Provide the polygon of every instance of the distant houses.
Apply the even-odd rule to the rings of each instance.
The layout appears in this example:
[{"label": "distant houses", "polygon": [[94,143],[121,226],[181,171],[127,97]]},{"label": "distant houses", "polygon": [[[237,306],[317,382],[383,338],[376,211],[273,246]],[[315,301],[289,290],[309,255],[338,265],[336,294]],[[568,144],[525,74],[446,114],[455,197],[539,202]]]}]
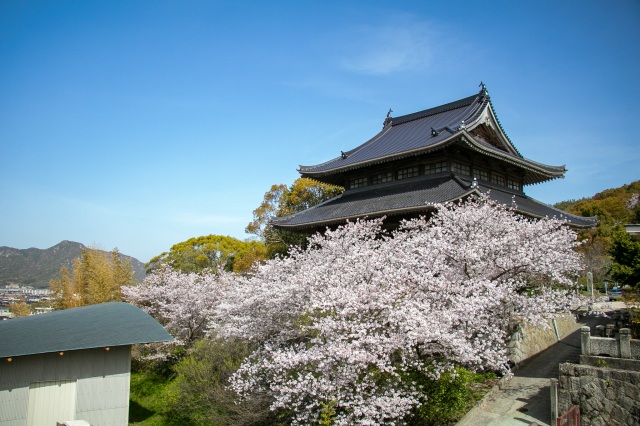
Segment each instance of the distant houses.
[{"label": "distant houses", "polygon": [[[50,302],[52,299],[50,289],[37,289],[30,287],[22,287],[15,285],[9,285],[4,288],[0,288],[0,320],[4,319],[11,318],[11,314],[8,310],[9,305],[24,300],[28,305],[37,304],[45,305],[33,309],[34,313],[40,313],[49,312],[52,310],[48,304],[41,302]],[[6,315],[4,312],[6,309]]]}]

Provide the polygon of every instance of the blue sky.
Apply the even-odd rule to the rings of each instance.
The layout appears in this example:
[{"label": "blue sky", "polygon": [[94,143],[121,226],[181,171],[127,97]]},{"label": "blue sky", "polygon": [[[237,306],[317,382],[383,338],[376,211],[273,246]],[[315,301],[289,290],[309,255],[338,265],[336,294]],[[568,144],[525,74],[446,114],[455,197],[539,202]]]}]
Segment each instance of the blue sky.
[{"label": "blue sky", "polygon": [[65,239],[121,251],[144,261],[191,237],[216,233],[246,239],[244,229],[269,187],[276,183],[290,184],[298,177],[297,166],[320,163],[362,143],[379,131],[389,107],[399,116],[476,94],[480,80],[486,83],[498,115],[509,137],[525,157],[551,165],[567,164],[567,178],[525,188],[526,194],[548,203],[587,196],[640,179],[640,146],[634,126],[640,113],[640,1],[471,1],[272,1],[0,1],[0,246],[48,248]]}]

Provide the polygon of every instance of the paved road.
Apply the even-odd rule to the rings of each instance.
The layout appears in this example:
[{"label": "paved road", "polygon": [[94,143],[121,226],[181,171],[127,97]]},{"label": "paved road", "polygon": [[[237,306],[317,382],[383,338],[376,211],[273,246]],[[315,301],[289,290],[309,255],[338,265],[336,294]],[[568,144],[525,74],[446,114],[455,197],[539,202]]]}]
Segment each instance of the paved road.
[{"label": "paved road", "polygon": [[459,426],[524,426],[535,425],[548,426],[550,421],[550,378],[558,378],[558,364],[569,361],[578,363],[580,352],[580,326],[589,325],[594,333],[596,325],[609,323],[610,320],[600,317],[586,317],[579,322],[574,332],[544,351],[532,358],[527,364],[516,371],[514,377],[507,381],[502,382],[500,388],[495,388],[456,425]]}]

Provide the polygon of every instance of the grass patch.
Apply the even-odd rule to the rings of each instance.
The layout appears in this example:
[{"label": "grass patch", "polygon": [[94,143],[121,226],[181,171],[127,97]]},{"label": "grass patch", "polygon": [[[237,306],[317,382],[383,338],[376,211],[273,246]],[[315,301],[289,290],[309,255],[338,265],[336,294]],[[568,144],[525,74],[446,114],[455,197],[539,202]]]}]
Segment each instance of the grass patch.
[{"label": "grass patch", "polygon": [[463,413],[459,416],[458,420],[460,419],[469,411],[498,383],[499,379],[494,373],[475,373],[473,377],[467,385],[469,391],[467,395],[468,399]]},{"label": "grass patch", "polygon": [[190,423],[178,418],[166,408],[167,391],[173,380],[153,371],[142,371],[131,372],[130,391],[129,425],[142,426],[166,426],[189,425]]},{"label": "grass patch", "polygon": [[422,382],[427,401],[424,405],[416,409],[408,422],[409,426],[445,426],[454,425],[484,397],[499,380],[494,373],[476,373],[457,366],[454,374],[447,372],[442,375],[440,379],[435,381],[427,380]]}]

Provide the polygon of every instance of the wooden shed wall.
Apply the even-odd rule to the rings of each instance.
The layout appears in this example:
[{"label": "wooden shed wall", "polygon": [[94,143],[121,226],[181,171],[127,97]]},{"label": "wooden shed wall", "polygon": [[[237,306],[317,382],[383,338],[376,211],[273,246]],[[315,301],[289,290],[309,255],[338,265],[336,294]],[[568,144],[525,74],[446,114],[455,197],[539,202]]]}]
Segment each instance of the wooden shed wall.
[{"label": "wooden shed wall", "polygon": [[5,359],[0,360],[0,426],[25,426],[27,417],[29,396],[29,387],[31,383],[67,380],[76,380],[76,409],[75,420],[86,420],[93,426],[124,425],[128,423],[130,372],[130,346],[111,347],[108,352],[103,348],[71,351],[65,352],[63,356],[53,353],[16,357],[9,362]]}]

